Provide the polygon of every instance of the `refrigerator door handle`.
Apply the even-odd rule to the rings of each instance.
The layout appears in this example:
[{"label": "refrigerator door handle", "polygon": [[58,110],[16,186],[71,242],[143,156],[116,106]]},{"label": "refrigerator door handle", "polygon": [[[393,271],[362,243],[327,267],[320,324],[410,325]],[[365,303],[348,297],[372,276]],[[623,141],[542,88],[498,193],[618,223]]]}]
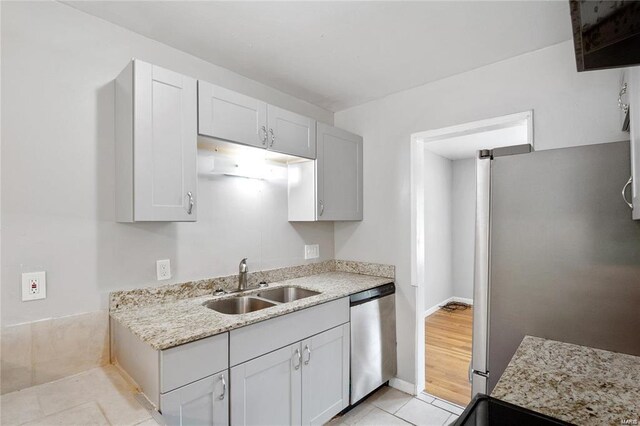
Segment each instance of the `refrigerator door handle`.
[{"label": "refrigerator door handle", "polygon": [[474,298],[473,321],[472,354],[472,370],[476,372],[488,372],[488,361],[487,357],[489,332],[489,301],[490,221],[491,157],[481,157],[480,152],[476,161],[476,214],[475,237],[474,274],[474,289],[473,294]]},{"label": "refrigerator door handle", "polygon": [[633,204],[629,201],[627,199],[626,194],[626,190],[629,185],[633,182],[633,176],[631,176],[622,189],[622,197],[624,201],[629,207],[629,208],[633,209]]}]

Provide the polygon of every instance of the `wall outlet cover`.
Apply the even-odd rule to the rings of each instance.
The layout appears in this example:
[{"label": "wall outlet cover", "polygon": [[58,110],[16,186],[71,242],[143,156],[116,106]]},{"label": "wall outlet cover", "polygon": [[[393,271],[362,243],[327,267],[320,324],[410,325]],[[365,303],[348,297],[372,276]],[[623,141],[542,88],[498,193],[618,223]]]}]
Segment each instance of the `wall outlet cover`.
[{"label": "wall outlet cover", "polygon": [[319,257],[319,246],[318,244],[314,244],[312,245],[305,245],[305,259],[314,259]]},{"label": "wall outlet cover", "polygon": [[171,278],[171,274],[170,259],[166,259],[162,260],[157,260],[156,264],[157,278],[158,281],[163,280],[167,280]]},{"label": "wall outlet cover", "polygon": [[22,301],[29,301],[42,299],[46,298],[46,274],[43,270],[38,272],[32,272],[22,273]]}]

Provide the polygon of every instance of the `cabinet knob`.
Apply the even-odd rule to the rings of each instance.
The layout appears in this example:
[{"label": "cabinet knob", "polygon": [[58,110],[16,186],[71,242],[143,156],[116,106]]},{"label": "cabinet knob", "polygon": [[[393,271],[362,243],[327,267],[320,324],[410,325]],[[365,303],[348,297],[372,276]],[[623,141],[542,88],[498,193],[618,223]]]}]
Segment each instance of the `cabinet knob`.
[{"label": "cabinet knob", "polygon": [[191,191],[190,190],[187,194],[187,196],[189,199],[189,206],[187,210],[187,212],[190,216],[191,215],[193,210],[194,204],[194,200],[193,195]]},{"label": "cabinet knob", "polygon": [[623,187],[622,192],[622,196],[624,201],[629,207],[629,208],[633,209],[633,204],[629,201],[627,200],[626,195],[626,190],[628,186],[632,183],[633,179],[633,177],[630,177],[629,179]]},{"label": "cabinet knob", "polygon": [[272,128],[269,129],[269,133],[271,136],[271,141],[269,147],[273,147],[273,146],[275,142],[275,136],[274,132]]}]

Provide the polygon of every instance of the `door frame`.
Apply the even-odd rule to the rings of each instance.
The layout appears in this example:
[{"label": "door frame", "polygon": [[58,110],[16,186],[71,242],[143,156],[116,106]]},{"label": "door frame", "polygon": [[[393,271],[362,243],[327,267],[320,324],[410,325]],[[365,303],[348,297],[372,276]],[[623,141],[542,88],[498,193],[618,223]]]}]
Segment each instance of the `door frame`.
[{"label": "door frame", "polygon": [[414,341],[416,346],[415,355],[415,395],[424,392],[425,386],[425,330],[424,323],[426,276],[425,243],[424,239],[425,231],[425,208],[424,185],[425,172],[424,155],[430,143],[459,136],[463,136],[511,127],[525,123],[527,130],[527,143],[534,145],[533,110],[521,112],[462,124],[448,127],[429,130],[412,134],[410,144],[411,204],[411,283],[416,289],[415,329],[416,333]]}]

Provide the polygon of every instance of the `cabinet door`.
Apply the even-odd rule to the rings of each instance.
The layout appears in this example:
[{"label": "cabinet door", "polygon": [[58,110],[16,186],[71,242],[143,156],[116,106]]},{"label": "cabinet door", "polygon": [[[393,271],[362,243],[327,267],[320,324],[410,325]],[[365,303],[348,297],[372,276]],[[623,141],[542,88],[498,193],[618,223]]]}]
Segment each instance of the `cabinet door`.
[{"label": "cabinet door", "polygon": [[268,113],[267,113],[269,129],[268,142],[268,149],[277,152],[312,159],[316,158],[316,121],[312,119],[268,104]]},{"label": "cabinet door", "polygon": [[203,135],[246,145],[266,148],[267,134],[267,108],[266,103],[242,94],[198,80],[198,133]]},{"label": "cabinet door", "polygon": [[317,157],[316,171],[317,175],[317,219],[321,221],[344,220],[363,220],[363,171],[362,167],[363,159],[363,141],[361,137],[331,126],[318,122]]},{"label": "cabinet door", "polygon": [[300,343],[280,349],[231,368],[231,425],[296,425],[301,423],[301,360]]},{"label": "cabinet door", "polygon": [[322,425],[349,405],[349,324],[347,323],[312,337],[302,342],[302,425]]},{"label": "cabinet door", "polygon": [[196,80],[156,66],[136,60],[134,64],[134,134],[133,139],[134,179],[134,221],[196,221],[196,210],[195,199],[196,195],[197,115]]},{"label": "cabinet door", "polygon": [[228,374],[226,370],[224,372],[218,373],[167,393],[160,396],[160,406],[163,417],[168,425],[229,425],[229,400],[228,393],[229,389]]},{"label": "cabinet door", "polygon": [[632,179],[630,191],[631,202],[633,206],[632,213],[633,220],[640,220],[640,67],[635,67],[628,71],[629,76],[628,83],[628,99],[630,107],[630,143],[631,165],[631,173]]}]

